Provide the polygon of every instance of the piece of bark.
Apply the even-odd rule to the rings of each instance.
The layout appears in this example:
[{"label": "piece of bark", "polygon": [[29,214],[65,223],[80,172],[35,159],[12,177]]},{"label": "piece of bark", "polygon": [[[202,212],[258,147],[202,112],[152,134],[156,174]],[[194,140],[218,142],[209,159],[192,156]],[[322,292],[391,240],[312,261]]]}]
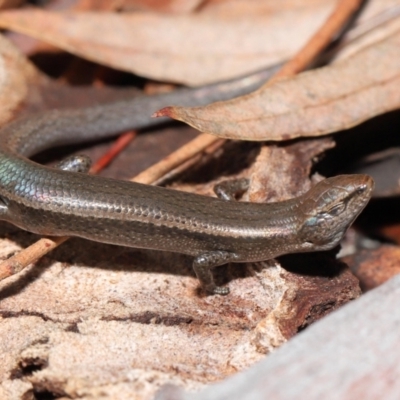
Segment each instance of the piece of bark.
[{"label": "piece of bark", "polygon": [[[176,382],[193,390],[201,384],[217,381],[246,368],[263,358],[264,353],[280,345],[300,329],[334,309],[359,295],[357,280],[345,269],[338,272],[327,271],[326,266],[334,258],[305,259],[308,269],[298,273],[286,271],[279,266],[259,269],[237,265],[230,267],[230,276],[236,278],[229,283],[231,295],[225,296],[198,297],[198,283],[191,270],[190,261],[185,257],[120,248],[77,240],[73,240],[36,266],[1,284],[0,314],[3,318],[0,328],[0,337],[7,337],[0,347],[2,363],[0,377],[1,382],[13,379],[31,383],[34,394],[42,391],[74,398],[85,395],[94,397],[102,388],[109,398],[120,383],[129,381],[131,390],[138,390],[141,398],[149,398],[160,385],[167,382]],[[16,242],[25,243],[33,237],[26,233],[15,233],[2,227],[2,237],[6,234],[10,237],[5,254],[16,250]],[[145,383],[149,376],[153,379],[140,389],[137,382]],[[302,275],[314,266],[313,275]],[[62,262],[54,262],[54,257]]]},{"label": "piece of bark", "polygon": [[400,391],[399,375],[400,371],[398,360],[400,356],[398,341],[400,318],[400,309],[396,306],[400,301],[400,277],[395,277],[380,287],[366,294],[359,299],[312,326],[254,367],[223,382],[213,385],[198,393],[186,393],[174,387],[163,388],[156,397],[157,400],[262,400],[267,399],[282,400],[305,399],[314,400],[325,399],[330,400],[339,399],[343,400],[364,399],[368,400],[379,399],[397,399]]},{"label": "piece of bark", "polygon": [[343,258],[343,260],[350,268],[355,275],[360,281],[360,285],[363,291],[371,290],[387,281],[394,276],[400,273],[400,247],[392,245],[383,245],[376,249],[366,249],[359,252],[354,255]]},{"label": "piece of bark", "polygon": [[[214,179],[207,182],[195,185],[196,178],[210,175],[209,169],[195,169],[186,174],[182,182],[174,182],[173,187],[180,190],[188,191],[210,196],[215,196],[214,189],[215,184],[225,180],[241,178],[246,178],[250,180],[250,187],[244,194],[242,200],[253,202],[273,202],[285,200],[299,195],[310,189],[311,183],[308,178],[313,165],[324,152],[334,147],[336,142],[329,138],[320,138],[291,143],[286,143],[279,145],[250,146],[246,143],[227,144],[216,158],[215,163],[210,165]],[[231,159],[235,157],[235,169],[233,173],[230,169],[232,165]]]},{"label": "piece of bark", "polygon": [[315,140],[306,140],[290,144],[286,144],[282,146],[276,145],[263,146],[259,156],[250,171],[250,177],[251,183],[249,191],[245,194],[244,199],[253,202],[265,202],[280,201],[297,196],[309,190],[311,186],[311,182],[304,178],[309,176],[313,165],[324,152],[334,147],[336,143],[330,138],[324,138]]}]

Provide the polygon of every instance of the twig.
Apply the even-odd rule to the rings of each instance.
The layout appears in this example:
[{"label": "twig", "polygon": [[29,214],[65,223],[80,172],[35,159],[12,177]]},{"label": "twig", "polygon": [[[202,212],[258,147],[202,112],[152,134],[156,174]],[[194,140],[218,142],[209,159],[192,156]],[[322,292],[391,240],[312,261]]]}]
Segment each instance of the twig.
[{"label": "twig", "polygon": [[331,61],[342,49],[347,48],[354,43],[360,40],[374,30],[378,30],[378,28],[391,23],[400,16],[400,5],[395,5],[384,10],[380,13],[357,25],[345,35],[338,45],[335,45],[330,49],[324,52],[322,56],[318,58],[318,65],[325,64]]},{"label": "twig", "polygon": [[0,281],[23,270],[27,266],[37,261],[37,260],[69,239],[69,237],[60,237],[52,239],[48,238],[43,238],[26,248],[17,254],[4,261],[0,265]]},{"label": "twig", "polygon": [[216,142],[221,139],[215,138],[216,137],[206,134],[201,134],[194,139],[149,168],[136,176],[131,180],[133,181],[146,184],[152,184],[173,169],[184,163]]},{"label": "twig", "polygon": [[217,150],[222,147],[225,142],[224,138],[218,141],[214,142],[210,145],[205,148],[202,152],[196,154],[192,157],[175,168],[171,169],[170,171],[163,175],[158,179],[151,184],[158,185],[162,185],[166,182],[174,178],[183,172],[187,170],[206,158],[216,153]]},{"label": "twig", "polygon": [[[360,6],[363,0],[340,0],[335,10],[324,24],[301,50],[272,77],[266,84],[269,84],[274,81],[281,78],[294,75],[307,67],[315,58],[329,43],[343,25]],[[194,156],[221,139],[207,134],[200,134],[199,136],[145,171],[135,177],[133,181],[150,184],[159,179],[165,174],[187,161]],[[33,263],[63,242],[68,239],[63,237],[54,239],[43,239],[23,250],[18,254],[5,261],[0,264],[0,280],[12,275],[20,271],[30,264]]]},{"label": "twig", "polygon": [[89,173],[94,174],[98,173],[103,169],[123,150],[137,135],[137,131],[130,131],[123,134],[114,142],[112,147],[108,150],[106,154],[101,157],[90,169]]},{"label": "twig", "polygon": [[365,0],[340,0],[335,9],[324,24],[309,40],[301,50],[278,71],[264,86],[269,85],[277,80],[281,78],[292,76],[304,70],[327,46],[348,20],[359,8],[364,1]]}]

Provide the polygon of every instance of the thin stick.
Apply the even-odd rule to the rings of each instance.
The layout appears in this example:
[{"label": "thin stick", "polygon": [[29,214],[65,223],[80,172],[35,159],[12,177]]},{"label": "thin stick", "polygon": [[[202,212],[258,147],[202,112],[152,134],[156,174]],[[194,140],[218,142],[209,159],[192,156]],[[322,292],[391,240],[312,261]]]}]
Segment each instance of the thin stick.
[{"label": "thin stick", "polygon": [[[340,0],[335,10],[324,24],[301,50],[272,77],[266,84],[269,84],[277,79],[293,75],[304,69],[312,62],[322,49],[326,47],[334,36],[361,4],[363,0]],[[150,184],[157,180],[174,168],[178,167],[189,159],[221,139],[207,134],[203,133],[164,159],[157,163],[134,178],[133,181]],[[43,238],[36,243],[21,251],[21,252],[0,264],[0,280],[4,279],[20,271],[30,264],[35,262],[50,251],[68,239],[65,237],[53,239]]]},{"label": "thin stick", "polygon": [[269,85],[280,78],[292,76],[302,71],[323,51],[353,14],[359,9],[364,0],[340,0],[332,14],[328,18],[324,24],[309,40],[300,51],[279,70],[264,86]]},{"label": "thin stick", "polygon": [[24,249],[17,254],[4,261],[0,265],[0,281],[21,271],[26,267],[31,264],[35,262],[40,258],[57,247],[64,242],[70,238],[68,237],[60,237],[52,239],[44,238],[39,240],[30,246]]},{"label": "thin stick", "polygon": [[160,177],[160,178],[156,180],[151,184],[157,185],[161,185],[177,176],[195,165],[206,158],[216,153],[219,148],[221,148],[226,141],[223,138],[218,141],[213,143],[206,148],[201,152],[196,154],[183,163],[176,167],[172,169],[168,172]]},{"label": "thin stick", "polygon": [[102,170],[131,142],[137,135],[137,131],[130,131],[123,134],[114,142],[112,146],[90,169],[89,173],[94,174],[98,173]]},{"label": "thin stick", "polygon": [[131,181],[148,184],[152,184],[173,169],[184,163],[191,158],[204,150],[212,144],[213,144],[219,139],[207,134],[201,134],[194,139],[166,157],[133,178]]}]

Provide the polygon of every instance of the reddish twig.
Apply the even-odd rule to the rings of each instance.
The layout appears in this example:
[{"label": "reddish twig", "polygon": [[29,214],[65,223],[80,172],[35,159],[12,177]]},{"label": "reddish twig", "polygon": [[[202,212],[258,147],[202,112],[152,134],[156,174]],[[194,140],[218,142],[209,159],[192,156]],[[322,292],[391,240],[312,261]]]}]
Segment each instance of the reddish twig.
[{"label": "reddish twig", "polygon": [[137,133],[136,131],[130,131],[123,134],[114,142],[112,146],[90,169],[89,173],[94,174],[98,173],[106,167],[125,147],[136,137]]}]

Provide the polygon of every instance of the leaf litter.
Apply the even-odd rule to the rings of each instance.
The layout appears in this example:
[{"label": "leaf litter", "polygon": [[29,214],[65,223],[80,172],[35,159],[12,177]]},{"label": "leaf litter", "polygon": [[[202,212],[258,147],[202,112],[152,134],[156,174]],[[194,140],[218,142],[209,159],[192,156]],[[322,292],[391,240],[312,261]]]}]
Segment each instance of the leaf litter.
[{"label": "leaf litter", "polygon": [[269,140],[286,140],[306,136],[319,136],[349,128],[375,116],[396,109],[400,107],[400,60],[399,56],[400,30],[389,37],[362,50],[352,56],[333,65],[306,72],[291,78],[279,80],[271,85],[267,85],[252,93],[229,101],[213,103],[207,106],[191,108],[183,107],[167,107],[157,112],[154,116],[167,116],[185,122],[199,130],[227,139],[264,141]]}]

